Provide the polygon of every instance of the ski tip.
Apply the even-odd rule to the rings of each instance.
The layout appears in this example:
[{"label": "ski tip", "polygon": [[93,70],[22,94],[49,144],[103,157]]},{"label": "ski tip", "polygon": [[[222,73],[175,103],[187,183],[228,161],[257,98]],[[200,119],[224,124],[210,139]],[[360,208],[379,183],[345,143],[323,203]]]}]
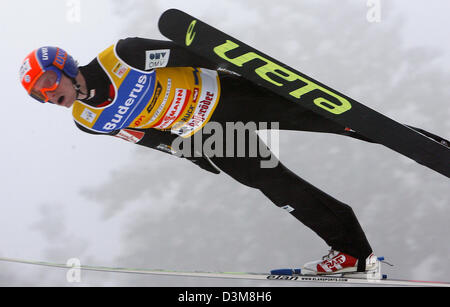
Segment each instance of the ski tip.
[{"label": "ski tip", "polygon": [[272,275],[283,275],[290,276],[297,275],[301,274],[301,269],[297,269],[299,268],[295,269],[279,269],[271,270],[270,273]]},{"label": "ski tip", "polygon": [[164,21],[171,18],[177,18],[178,15],[185,13],[175,8],[170,8],[163,12],[159,18],[158,24],[160,31],[161,29]]},{"label": "ski tip", "polygon": [[175,8],[170,8],[166,10],[162,13],[161,17],[162,15],[166,15],[172,13],[180,13],[178,12],[184,13],[180,10]]}]

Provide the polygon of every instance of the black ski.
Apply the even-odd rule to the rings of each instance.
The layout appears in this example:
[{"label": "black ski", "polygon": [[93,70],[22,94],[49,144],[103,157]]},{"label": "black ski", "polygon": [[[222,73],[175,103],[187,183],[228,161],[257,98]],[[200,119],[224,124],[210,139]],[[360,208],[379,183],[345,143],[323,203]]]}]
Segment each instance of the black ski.
[{"label": "black ski", "polygon": [[163,13],[159,21],[159,28],[162,34],[176,43],[199,55],[217,63],[220,67],[234,71],[246,78],[296,103],[355,131],[444,175],[450,178],[450,148],[445,143],[422,132],[422,133],[389,118],[305,75],[205,23],[177,9],[170,9]]}]

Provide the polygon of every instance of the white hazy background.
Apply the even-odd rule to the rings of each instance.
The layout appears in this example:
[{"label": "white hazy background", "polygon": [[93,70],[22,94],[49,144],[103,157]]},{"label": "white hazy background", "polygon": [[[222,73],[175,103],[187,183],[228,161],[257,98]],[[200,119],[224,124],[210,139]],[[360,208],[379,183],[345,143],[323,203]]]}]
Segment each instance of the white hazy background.
[{"label": "white hazy background", "polygon": [[[18,71],[23,58],[32,50],[43,45],[57,45],[63,47],[84,65],[91,61],[98,53],[121,38],[132,36],[163,39],[157,28],[158,19],[163,10],[174,7],[184,10],[308,75],[401,122],[420,127],[450,139],[450,77],[449,2],[445,0],[381,1],[381,22],[369,23],[365,15],[370,10],[366,0],[284,0],[276,2],[265,0],[243,1],[168,1],[47,0],[33,1],[1,1],[0,10],[2,74],[1,83],[3,98],[0,126],[2,133],[0,168],[1,179],[0,256],[62,263],[77,257],[85,265],[181,270],[266,272],[272,268],[295,267],[326,254],[328,247],[313,233],[290,215],[275,206],[259,192],[240,185],[225,174],[215,175],[205,172],[190,162],[113,138],[84,134],[75,127],[69,110],[50,105],[40,105],[27,96],[18,81]],[[385,271],[392,278],[449,280],[450,192],[448,179],[382,146],[334,135],[300,132],[280,132],[280,159],[297,174],[337,198],[353,207],[377,255],[383,255],[396,266]],[[90,272],[82,272],[80,283],[67,283],[65,269],[53,269],[0,262],[0,286],[292,286],[286,283],[144,276]]]}]

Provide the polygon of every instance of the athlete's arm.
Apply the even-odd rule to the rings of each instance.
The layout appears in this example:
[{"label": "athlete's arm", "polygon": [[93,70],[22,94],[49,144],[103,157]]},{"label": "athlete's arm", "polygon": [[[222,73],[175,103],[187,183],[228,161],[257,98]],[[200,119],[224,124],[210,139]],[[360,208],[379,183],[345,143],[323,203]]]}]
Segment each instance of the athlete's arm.
[{"label": "athlete's arm", "polygon": [[[173,155],[175,154],[171,146],[172,142],[177,136],[169,133],[168,131],[162,131],[154,129],[143,129],[129,128],[113,131],[107,134],[96,132],[82,126],[75,121],[76,126],[83,131],[90,134],[115,136],[134,143]],[[205,170],[218,175],[220,172],[211,162],[208,157],[183,157]],[[137,132],[137,137],[133,135],[133,131]]]},{"label": "athlete's arm", "polygon": [[135,68],[142,70],[149,70],[160,67],[198,67],[216,70],[218,65],[202,57],[196,55],[170,41],[157,40],[134,37],[119,40],[116,46],[117,55],[126,63]]}]

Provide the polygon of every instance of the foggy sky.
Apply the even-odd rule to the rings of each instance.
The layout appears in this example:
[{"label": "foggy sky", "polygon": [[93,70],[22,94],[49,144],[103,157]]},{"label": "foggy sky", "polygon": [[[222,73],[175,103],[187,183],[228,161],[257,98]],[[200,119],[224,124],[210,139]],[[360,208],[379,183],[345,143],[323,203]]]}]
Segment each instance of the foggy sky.
[{"label": "foggy sky", "polygon": [[[325,255],[328,247],[312,232],[284,211],[279,209],[257,191],[240,185],[225,174],[215,175],[205,172],[190,162],[116,139],[82,134],[72,123],[69,112],[30,103],[17,87],[18,105],[29,126],[7,124],[4,128],[21,137],[10,138],[3,161],[13,183],[4,182],[5,191],[2,202],[7,213],[3,215],[0,238],[4,243],[0,256],[61,262],[73,257],[81,258],[81,264],[178,270],[266,272],[277,267],[296,267]],[[440,0],[441,6],[430,6],[428,15],[421,8],[413,9],[383,2],[382,22],[370,24],[366,19],[367,8],[364,1],[303,1],[285,0],[275,5],[269,0],[212,2],[136,1],[111,2],[111,15],[120,20],[121,28],[108,31],[104,21],[91,34],[76,29],[92,21],[84,19],[79,26],[60,21],[61,28],[68,28],[75,33],[71,39],[54,36],[56,42],[67,43],[73,51],[81,54],[80,64],[86,64],[99,52],[117,39],[129,36],[162,38],[157,29],[158,16],[168,7],[180,8],[335,89],[400,122],[420,127],[449,139],[450,124],[448,60],[450,56],[445,49],[430,48],[429,42],[411,40],[411,32],[427,27],[428,22],[412,18],[406,21],[408,14],[431,18],[449,5]],[[280,132],[280,160],[298,175],[334,197],[352,206],[361,223],[376,254],[385,256],[395,267],[385,267],[387,275],[397,278],[448,280],[449,270],[438,261],[450,257],[449,234],[450,199],[448,179],[384,147],[340,136],[305,132]],[[273,283],[250,281],[227,281],[192,278],[137,276],[84,272],[81,285],[216,286],[278,286]],[[64,270],[53,270],[1,263],[0,285],[67,285]],[[23,154],[29,148],[39,149],[38,158]],[[10,42],[23,48],[19,63],[28,51],[16,38]],[[86,39],[94,45],[81,47],[78,41]],[[108,33],[99,43],[94,40],[100,33]],[[17,144],[21,149],[16,157],[11,149]],[[449,28],[446,19],[442,21],[443,33]],[[46,41],[35,34],[36,42]],[[13,81],[17,83],[18,75],[12,75]],[[40,117],[30,116],[37,111]],[[32,139],[23,136],[26,132]]]}]

